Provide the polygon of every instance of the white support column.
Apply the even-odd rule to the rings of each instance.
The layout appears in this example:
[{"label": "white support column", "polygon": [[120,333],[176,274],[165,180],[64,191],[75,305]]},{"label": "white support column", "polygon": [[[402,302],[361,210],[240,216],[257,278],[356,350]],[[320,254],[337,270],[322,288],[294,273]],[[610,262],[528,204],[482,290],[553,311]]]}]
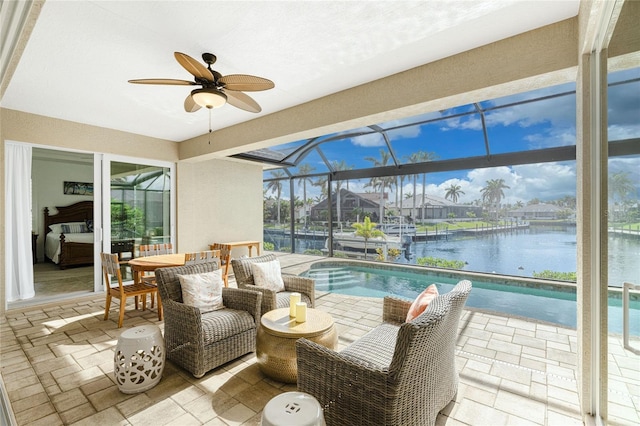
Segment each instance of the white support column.
[{"label": "white support column", "polygon": [[608,399],[608,352],[607,348],[608,328],[608,280],[607,185],[608,155],[607,116],[607,49],[623,0],[617,1],[596,1],[590,4],[590,13],[580,13],[589,17],[581,39],[576,96],[577,107],[576,122],[577,151],[576,158],[577,182],[577,210],[578,288],[577,292],[578,364],[579,394],[583,418],[587,424],[595,423],[600,424],[606,423]]}]

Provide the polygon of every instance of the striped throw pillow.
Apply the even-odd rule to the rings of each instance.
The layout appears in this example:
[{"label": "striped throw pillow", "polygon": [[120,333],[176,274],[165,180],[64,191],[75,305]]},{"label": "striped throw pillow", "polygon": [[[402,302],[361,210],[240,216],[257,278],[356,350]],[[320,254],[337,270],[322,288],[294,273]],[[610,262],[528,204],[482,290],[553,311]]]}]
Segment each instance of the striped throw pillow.
[{"label": "striped throw pillow", "polygon": [[62,224],[62,232],[65,233],[87,233],[88,229],[86,223],[69,223],[67,224]]}]

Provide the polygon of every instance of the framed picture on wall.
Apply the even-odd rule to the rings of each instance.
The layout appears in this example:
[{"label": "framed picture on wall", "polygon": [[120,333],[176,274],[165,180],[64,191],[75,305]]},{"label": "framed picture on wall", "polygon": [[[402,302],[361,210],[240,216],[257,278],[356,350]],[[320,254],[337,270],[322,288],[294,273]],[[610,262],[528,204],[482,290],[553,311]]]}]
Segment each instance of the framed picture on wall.
[{"label": "framed picture on wall", "polygon": [[93,183],[78,182],[64,181],[64,185],[63,192],[64,194],[75,195],[93,195]]}]

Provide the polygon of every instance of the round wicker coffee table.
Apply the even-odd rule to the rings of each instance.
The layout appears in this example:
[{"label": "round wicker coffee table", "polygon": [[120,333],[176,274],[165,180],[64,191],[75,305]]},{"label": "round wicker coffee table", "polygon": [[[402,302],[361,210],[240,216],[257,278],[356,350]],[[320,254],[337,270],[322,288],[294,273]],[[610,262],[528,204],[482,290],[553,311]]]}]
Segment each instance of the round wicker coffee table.
[{"label": "round wicker coffee table", "polygon": [[297,383],[297,364],[295,342],[302,337],[334,350],[337,346],[338,335],[331,314],[314,309],[307,309],[307,321],[303,323],[296,323],[295,318],[289,318],[289,308],[281,308],[265,313],[261,319],[261,325],[257,331],[256,350],[257,362],[260,369],[264,374],[278,381],[289,383]]}]

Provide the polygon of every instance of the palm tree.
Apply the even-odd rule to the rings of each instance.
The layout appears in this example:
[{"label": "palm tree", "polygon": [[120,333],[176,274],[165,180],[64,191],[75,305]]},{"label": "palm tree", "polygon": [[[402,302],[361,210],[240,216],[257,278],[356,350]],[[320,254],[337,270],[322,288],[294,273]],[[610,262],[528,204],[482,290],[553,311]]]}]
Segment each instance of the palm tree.
[{"label": "palm tree", "polygon": [[[341,209],[341,196],[340,192],[341,192],[342,181],[335,181],[336,191],[336,197],[337,217],[337,221],[340,222],[342,218]],[[346,164],[344,160],[339,161],[335,161],[335,160],[331,162],[332,168],[336,171],[350,170],[354,167]]]},{"label": "palm tree", "polygon": [[504,184],[504,179],[492,179],[487,181],[486,180],[487,186],[481,189],[482,196],[482,200],[490,205],[493,204],[496,210],[496,220],[498,214],[497,209],[500,202],[504,196],[504,189],[510,189],[510,187]]},{"label": "palm tree", "polygon": [[[433,152],[416,151],[410,155],[407,159],[410,163],[421,163],[425,162],[432,161],[438,158],[437,154]],[[424,209],[426,194],[426,173],[422,173],[422,196],[421,203],[423,211],[422,216],[424,219]],[[413,192],[414,196],[413,201],[413,216],[415,221],[416,215],[416,196],[415,198],[417,183],[417,175],[413,175]]]},{"label": "palm tree", "polygon": [[[409,156],[405,158],[411,163],[416,163],[420,162],[420,156],[419,152],[413,153]],[[413,194],[415,195],[416,194],[417,182],[417,176],[418,175],[415,174],[411,175],[413,186]],[[416,197],[414,196],[412,200],[412,218],[416,219]]]},{"label": "palm tree", "polygon": [[[380,191],[380,203],[379,207],[380,211],[379,217],[381,221],[384,216],[384,196],[385,190],[390,184],[392,182],[389,177],[375,177],[370,179],[370,182],[365,186],[371,186],[371,187]],[[375,158],[371,157],[365,157],[364,160],[372,162],[374,167],[382,167],[387,166],[390,160],[391,160],[391,156],[389,152],[384,150],[385,149],[380,149],[380,153],[381,159],[379,160]],[[391,179],[395,179],[392,176]]]},{"label": "palm tree", "polygon": [[282,187],[282,182],[281,178],[285,177],[286,175],[284,171],[279,169],[271,172],[271,177],[272,177],[278,180],[273,180],[269,182],[267,187],[267,191],[276,192],[277,208],[277,222],[280,226],[280,207]]},{"label": "palm tree", "polygon": [[307,210],[308,204],[307,199],[306,186],[307,182],[313,184],[313,180],[309,177],[303,175],[307,175],[316,169],[308,163],[304,163],[299,166],[298,169],[299,174],[305,176],[300,179],[302,183],[303,187],[303,196],[304,218],[305,228],[307,225],[307,215],[308,217]]},{"label": "palm tree", "polygon": [[[399,208],[400,214],[398,215],[403,216],[403,199],[404,201],[403,192],[403,184],[404,180],[406,177],[406,175],[400,175],[398,177],[400,190],[398,195],[398,190],[396,190],[396,204]],[[398,202],[400,203],[398,206]]]},{"label": "palm tree", "polygon": [[[435,160],[439,158],[437,154],[433,152],[427,152],[419,151],[418,153],[422,162],[426,162]],[[423,217],[424,215],[425,202],[426,192],[426,178],[427,174],[423,172],[422,177],[422,197],[421,202],[422,200]]]},{"label": "palm tree", "polygon": [[445,199],[446,198],[447,199],[451,198],[452,202],[456,205],[460,194],[465,194],[465,192],[461,190],[461,185],[451,184],[449,188],[446,189]]},{"label": "palm tree", "polygon": [[611,199],[615,201],[616,196],[621,202],[625,200],[628,194],[632,193],[635,189],[633,183],[629,177],[629,171],[620,171],[620,172],[613,173],[609,179],[609,194]]},{"label": "palm tree", "polygon": [[363,237],[365,242],[365,261],[367,257],[368,245],[368,240],[371,238],[381,237],[385,238],[385,234],[380,230],[376,228],[376,223],[371,222],[369,217],[365,215],[363,223],[355,223],[352,225],[356,228],[355,235],[358,236]]},{"label": "palm tree", "polygon": [[360,216],[364,216],[365,213],[363,208],[361,207],[355,207],[352,211],[352,218],[355,217],[355,221],[358,222],[360,218]]},{"label": "palm tree", "polygon": [[320,187],[321,191],[321,194],[322,198],[326,198],[328,195],[328,191],[327,186],[328,178],[326,177],[318,177],[315,182],[311,182],[313,186]]},{"label": "palm tree", "polygon": [[[632,181],[629,177],[629,171],[621,171],[612,174],[609,179],[608,192],[609,190],[609,197],[614,204],[619,204],[623,209],[626,201],[629,194],[635,192],[635,188]],[[622,216],[625,217],[625,212],[621,211]],[[617,198],[618,203],[615,202]]]}]

